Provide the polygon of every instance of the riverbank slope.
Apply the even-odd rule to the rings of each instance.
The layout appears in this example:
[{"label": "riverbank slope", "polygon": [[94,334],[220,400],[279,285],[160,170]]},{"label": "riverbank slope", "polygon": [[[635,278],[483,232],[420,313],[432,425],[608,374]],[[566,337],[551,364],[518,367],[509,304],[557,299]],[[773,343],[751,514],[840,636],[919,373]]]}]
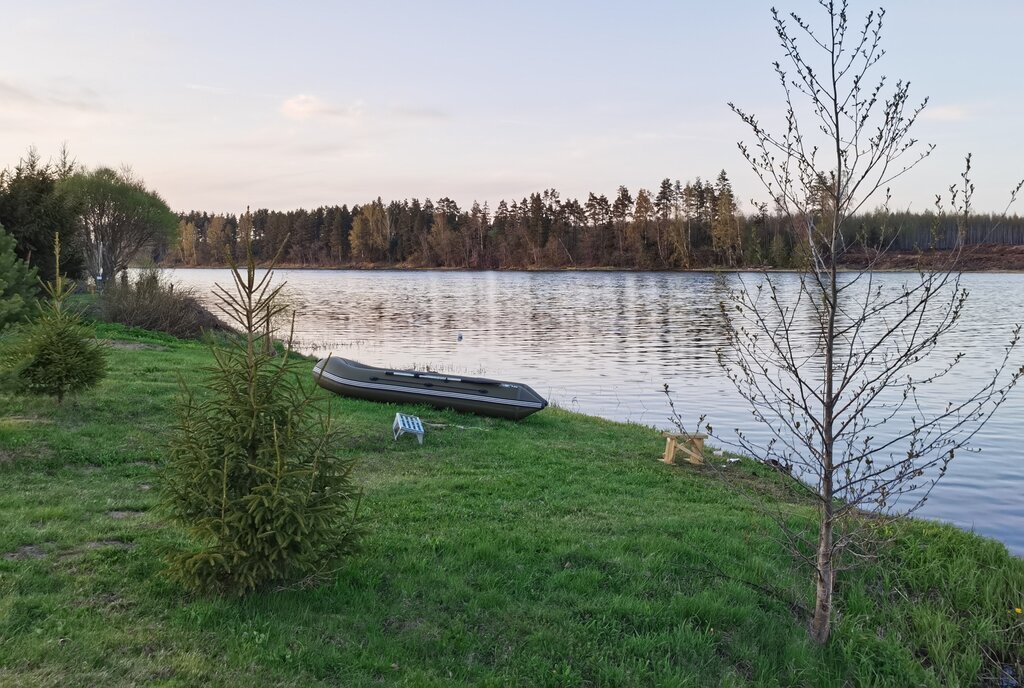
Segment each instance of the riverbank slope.
[{"label": "riverbank slope", "polygon": [[[205,345],[113,326],[100,326],[100,336],[111,340],[110,375],[97,389],[57,407],[52,402],[0,396],[0,650],[0,684],[7,685],[523,685],[944,685],[980,683],[1024,668],[1024,565],[998,543],[932,523],[911,521],[888,532],[893,541],[868,568],[841,577],[834,642],[820,650],[806,641],[804,608],[812,598],[809,573],[793,568],[763,510],[779,503],[770,472],[748,462],[734,468],[752,489],[744,499],[705,468],[660,464],[662,437],[652,430],[549,409],[519,423],[413,408],[430,425],[424,445],[389,437],[395,407],[338,398],[335,417],[349,430],[345,449],[357,456],[367,534],[363,548],[327,587],[270,592],[242,601],[190,597],[162,577],[162,553],[183,539],[157,511],[156,487],[180,376],[194,381],[212,361]],[[807,505],[785,505],[795,523],[809,523]]]}]

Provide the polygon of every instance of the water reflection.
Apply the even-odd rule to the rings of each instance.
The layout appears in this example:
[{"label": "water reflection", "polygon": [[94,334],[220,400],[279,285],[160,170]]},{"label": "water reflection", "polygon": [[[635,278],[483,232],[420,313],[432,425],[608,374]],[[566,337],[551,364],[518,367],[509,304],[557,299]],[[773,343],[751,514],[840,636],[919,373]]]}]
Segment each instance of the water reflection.
[{"label": "water reflection", "polygon": [[[306,352],[324,354],[331,352],[373,365],[420,368],[521,380],[560,406],[613,419],[668,427],[669,409],[661,388],[668,382],[679,410],[689,422],[704,414],[723,435],[736,427],[756,436],[762,430],[752,421],[750,411],[719,368],[714,350],[726,341],[719,303],[740,279],[752,289],[761,276],[663,273],[505,273],[281,270],[276,279],[287,281],[286,296],[297,308],[296,345]],[[1024,508],[1021,451],[1012,426],[1024,413],[1024,390],[1018,390],[985,429],[978,443],[984,451],[957,459],[923,512],[1004,540],[1015,552],[1024,554]],[[943,340],[937,355],[944,359],[959,350],[969,354],[958,372],[932,389],[938,405],[990,373],[1015,322],[1024,322],[1023,275],[982,274],[964,276],[972,295],[962,325]],[[206,300],[214,282],[229,283],[226,270],[173,270],[173,279],[196,289]],[[792,299],[799,286],[794,276],[778,275],[783,299]],[[800,321],[809,346],[814,346],[814,314],[807,308]],[[893,289],[907,277],[890,273],[875,279]]]}]

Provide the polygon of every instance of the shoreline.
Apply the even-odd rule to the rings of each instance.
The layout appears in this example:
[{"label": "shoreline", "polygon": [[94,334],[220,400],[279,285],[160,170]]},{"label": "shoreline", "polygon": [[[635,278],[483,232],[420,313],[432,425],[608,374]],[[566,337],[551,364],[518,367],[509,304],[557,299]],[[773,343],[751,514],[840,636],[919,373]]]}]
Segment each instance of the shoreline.
[{"label": "shoreline", "polygon": [[[312,265],[301,263],[281,263],[276,265],[277,269],[327,271],[475,272],[572,273],[635,273],[668,274],[801,273],[800,269],[759,266],[729,267],[724,266],[648,269],[609,266],[521,267],[498,268],[438,267],[380,263],[376,264]],[[977,244],[964,249],[957,272],[968,274],[979,273],[1008,274],[1024,273],[1024,245]],[[881,273],[914,273],[931,270],[945,270],[944,262],[950,257],[950,251],[891,251],[884,254],[872,272]],[[161,263],[156,266],[162,269],[228,269],[228,264],[190,266],[179,263]],[[865,257],[850,253],[851,260],[839,267],[840,272],[859,272],[863,269],[858,263]]]},{"label": "shoreline", "polygon": [[[287,263],[273,265],[274,270],[301,270],[314,272],[345,271],[372,272],[399,272],[522,273],[625,273],[648,274],[804,274],[801,270],[782,268],[707,268],[647,270],[628,268],[606,267],[571,268],[482,268],[448,267],[380,266],[373,265],[321,266]],[[154,267],[161,270],[185,269],[190,270],[230,270],[230,265],[203,265],[161,264]],[[963,269],[955,272],[966,274],[1024,274],[1024,268],[1012,268]],[[875,273],[913,274],[921,271],[909,268],[881,268],[871,271]],[[855,273],[861,271],[852,267],[840,267],[838,273]],[[271,266],[257,264],[258,269],[266,269]],[[132,269],[144,269],[144,266],[133,266]]]}]

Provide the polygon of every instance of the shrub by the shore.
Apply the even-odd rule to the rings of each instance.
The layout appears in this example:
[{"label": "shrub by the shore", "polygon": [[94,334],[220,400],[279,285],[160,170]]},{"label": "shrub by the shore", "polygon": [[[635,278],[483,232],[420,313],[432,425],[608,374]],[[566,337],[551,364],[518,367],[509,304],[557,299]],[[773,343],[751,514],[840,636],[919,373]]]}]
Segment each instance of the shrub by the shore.
[{"label": "shrub by the shore", "polygon": [[157,269],[142,270],[133,280],[124,275],[122,279],[113,281],[105,287],[98,299],[97,316],[104,321],[166,333],[179,338],[198,339],[206,332],[222,331],[227,329],[219,319],[200,303],[191,289],[178,287],[164,278]]}]

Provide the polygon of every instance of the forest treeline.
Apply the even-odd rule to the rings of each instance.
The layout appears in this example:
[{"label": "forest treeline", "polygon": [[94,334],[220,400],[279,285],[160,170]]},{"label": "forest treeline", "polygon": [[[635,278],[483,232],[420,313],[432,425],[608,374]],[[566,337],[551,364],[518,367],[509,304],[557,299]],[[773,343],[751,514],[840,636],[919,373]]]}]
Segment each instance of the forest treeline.
[{"label": "forest treeline", "polygon": [[[43,279],[53,279],[53,238],[59,231],[65,249],[64,268],[71,277],[115,273],[131,260],[169,265],[222,266],[238,255],[243,236],[251,235],[257,260],[268,262],[283,245],[280,264],[317,267],[395,266],[494,269],[618,268],[635,270],[757,267],[792,268],[802,265],[808,253],[806,234],[768,205],[741,212],[725,170],[712,181],[662,181],[656,190],[619,188],[612,197],[591,192],[583,202],[550,189],[492,207],[485,203],[463,208],[451,199],[374,200],[360,205],[335,205],[289,211],[258,209],[238,216],[193,211],[173,217],[157,194],[129,175],[100,168],[89,173],[63,151],[55,161],[44,162],[32,149],[16,166],[0,171],[0,226],[16,240],[16,255],[38,269]],[[896,251],[951,247],[963,227],[966,244],[1024,244],[1024,218],[973,214],[965,223],[931,213],[871,213],[851,224],[850,247],[888,245]],[[829,213],[824,204],[816,210],[819,222]],[[106,212],[114,201],[124,212]]]},{"label": "forest treeline", "polygon": [[[656,192],[641,188],[634,193],[622,185],[613,197],[590,193],[585,201],[564,197],[552,188],[511,203],[503,200],[495,207],[475,202],[467,209],[450,199],[375,200],[361,205],[337,205],[289,211],[253,210],[246,216],[222,215],[195,211],[180,215],[179,244],[164,246],[155,257],[165,264],[196,266],[224,265],[228,255],[237,255],[239,237],[251,231],[258,260],[268,260],[284,244],[283,264],[320,267],[385,266],[503,269],[617,268],[642,270],[761,266],[784,268],[796,266],[807,253],[806,236],[765,205],[752,213],[740,213],[728,175],[723,170],[713,182],[699,179],[686,183],[664,179]],[[897,251],[951,247],[960,229],[956,219],[929,213],[884,213],[880,211],[862,215],[847,239],[852,247],[884,244]],[[1024,218],[972,215],[964,228],[966,243],[1024,244]]]},{"label": "forest treeline", "polygon": [[[61,273],[74,279],[86,278],[97,283],[123,272],[131,263],[147,253],[166,253],[166,248],[178,244],[178,219],[159,195],[149,188],[127,168],[116,170],[105,167],[87,169],[72,158],[63,146],[57,160],[43,161],[33,148],[14,167],[0,170],[0,239],[8,235],[14,239],[14,257],[34,269],[42,280],[50,282],[56,278],[57,246],[59,242]],[[0,273],[0,297],[5,293],[5,275]]]}]

